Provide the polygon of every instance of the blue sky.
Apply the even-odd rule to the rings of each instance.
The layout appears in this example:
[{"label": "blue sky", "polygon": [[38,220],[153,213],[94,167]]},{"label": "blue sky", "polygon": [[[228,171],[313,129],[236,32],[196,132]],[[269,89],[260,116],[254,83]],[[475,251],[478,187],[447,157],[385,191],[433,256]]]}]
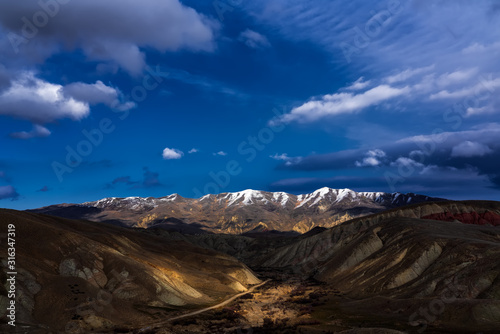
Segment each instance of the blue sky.
[{"label": "blue sky", "polygon": [[0,3],[0,207],[27,209],[58,203],[77,203],[106,197],[147,196],[161,197],[175,192],[190,198],[212,193],[253,189],[307,193],[324,186],[362,191],[414,192],[454,199],[499,199],[500,181],[500,51],[499,6],[495,1],[425,0],[355,1],[255,0],[177,1],[61,0],[21,1],[7,0]]}]

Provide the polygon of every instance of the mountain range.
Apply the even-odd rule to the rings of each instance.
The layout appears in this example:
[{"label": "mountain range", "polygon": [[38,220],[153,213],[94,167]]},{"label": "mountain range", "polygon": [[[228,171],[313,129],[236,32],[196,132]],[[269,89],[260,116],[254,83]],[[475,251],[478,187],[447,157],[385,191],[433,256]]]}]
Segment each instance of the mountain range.
[{"label": "mountain range", "polygon": [[246,190],[232,193],[210,194],[197,199],[185,198],[177,194],[159,198],[148,197],[106,198],[96,201],[77,204],[66,204],[54,205],[29,211],[69,218],[105,222],[128,227],[138,227],[142,228],[161,227],[186,233],[216,233],[239,234],[254,231],[274,231],[304,233],[316,227],[331,227],[351,219],[406,205],[432,201],[439,201],[443,199],[410,193],[358,192],[348,189],[333,189],[324,187],[308,194],[296,195],[280,192],[269,192],[253,190]]}]

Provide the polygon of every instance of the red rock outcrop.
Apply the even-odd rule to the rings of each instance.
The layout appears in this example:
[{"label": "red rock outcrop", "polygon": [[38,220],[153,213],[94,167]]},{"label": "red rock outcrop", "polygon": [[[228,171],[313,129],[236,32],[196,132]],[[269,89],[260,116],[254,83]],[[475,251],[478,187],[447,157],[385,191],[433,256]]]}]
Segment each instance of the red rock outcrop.
[{"label": "red rock outcrop", "polygon": [[429,219],[434,220],[447,221],[451,222],[457,220],[465,224],[483,225],[487,225],[500,226],[500,215],[489,211],[483,213],[473,212],[452,214],[454,213],[448,212],[438,213],[432,214],[422,217],[422,219]]}]

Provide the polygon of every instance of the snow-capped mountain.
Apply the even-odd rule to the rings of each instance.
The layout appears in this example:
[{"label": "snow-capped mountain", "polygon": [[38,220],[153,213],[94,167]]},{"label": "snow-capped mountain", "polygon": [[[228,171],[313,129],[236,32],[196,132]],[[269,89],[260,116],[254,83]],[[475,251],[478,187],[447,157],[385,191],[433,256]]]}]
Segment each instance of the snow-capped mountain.
[{"label": "snow-capped mountain", "polygon": [[308,194],[294,195],[283,192],[268,192],[249,189],[238,192],[228,193],[222,193],[217,195],[209,194],[197,199],[192,199],[184,198],[177,194],[173,194],[168,196],[159,198],[149,197],[145,198],[139,197],[115,198],[117,197],[105,198],[97,201],[84,203],[80,205],[102,208],[106,208],[125,209],[134,211],[141,210],[150,210],[168,202],[195,201],[203,204],[210,203],[218,203],[227,207],[236,207],[256,205],[279,205],[286,208],[288,204],[293,205],[293,209],[317,207],[326,204],[333,204],[345,202],[352,202],[359,203],[367,200],[387,206],[391,204],[398,206],[404,204],[412,204],[432,200],[433,198],[426,196],[411,193],[405,194],[400,193],[368,192],[358,192],[348,189],[334,189],[325,187]]},{"label": "snow-capped mountain", "polygon": [[241,233],[252,230],[262,222],[272,230],[306,232],[316,226],[330,227],[348,219],[378,212],[383,210],[410,204],[439,200],[424,195],[375,192],[358,192],[348,189],[333,189],[325,187],[308,194],[296,195],[280,192],[268,192],[249,189],[237,192],[206,195],[198,199],[185,198],[177,194],[159,198],[148,197],[106,198],[97,201],[71,205],[61,205],[44,208],[33,211],[67,217],[109,222],[138,227],[171,227],[174,221],[177,229],[186,224],[197,223],[200,228],[214,232]]}]

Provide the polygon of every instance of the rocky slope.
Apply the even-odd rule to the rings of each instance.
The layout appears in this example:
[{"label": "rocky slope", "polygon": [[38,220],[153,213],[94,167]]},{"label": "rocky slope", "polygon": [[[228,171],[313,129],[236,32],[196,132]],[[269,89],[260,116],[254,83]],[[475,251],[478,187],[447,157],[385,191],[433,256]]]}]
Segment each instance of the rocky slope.
[{"label": "rocky slope", "polygon": [[[197,247],[182,241],[169,240],[141,232],[105,224],[71,220],[11,210],[0,210],[0,231],[7,231],[9,223],[15,225],[16,243],[16,323],[28,332],[63,332],[73,333],[72,329],[77,329],[81,332],[102,331],[113,328],[124,328],[146,324],[162,316],[163,312],[215,303],[235,294],[244,291],[252,285],[260,282],[249,268],[234,258],[225,254]],[[3,283],[7,281],[7,236],[2,234],[0,259],[2,263],[0,274]],[[0,292],[1,324],[7,321],[5,311],[9,302],[6,285],[1,285]],[[6,332],[9,326],[1,325],[0,332]]]},{"label": "rocky slope", "polygon": [[[185,241],[201,247],[220,251],[236,257],[245,263],[253,265],[258,265],[264,261],[277,249],[309,238],[327,230],[327,228],[316,226],[308,232],[303,234],[285,233],[269,230],[265,224],[261,223],[252,231],[239,235],[215,234],[206,233],[186,234],[155,227],[146,230],[150,233],[164,237],[168,239]],[[405,218],[428,219],[460,222],[466,224],[486,225],[497,226],[500,215],[500,207],[499,202],[478,201],[442,201],[438,202],[424,203],[411,205],[357,218],[339,225],[345,230],[346,226],[353,226],[353,231],[361,230],[385,220],[397,218]]]},{"label": "rocky slope", "polygon": [[195,234],[207,231],[216,233],[239,234],[251,231],[264,224],[267,230],[290,231],[304,233],[317,226],[331,227],[354,217],[362,216],[405,205],[440,200],[426,196],[411,194],[371,192],[357,192],[347,189],[338,189],[322,188],[312,193],[298,196],[281,192],[274,193],[261,191],[249,190],[233,193],[226,193],[215,195],[207,195],[198,199],[184,198],[176,194],[160,198],[142,198],[138,197],[120,198],[106,198],[98,201],[79,204],[66,204],[47,207],[30,211],[70,218],[112,223],[132,227],[160,227],[185,233]]},{"label": "rocky slope", "polygon": [[[253,263],[269,270],[286,270],[297,276],[313,277],[334,287],[349,297],[349,301],[344,301],[341,306],[343,312],[360,317],[385,319],[394,322],[408,323],[416,329],[424,329],[429,327],[460,331],[475,331],[494,332],[500,321],[500,229],[495,226],[500,208],[500,202],[450,202],[441,204],[423,204],[353,220],[312,236],[301,239],[276,249]],[[482,217],[477,224],[470,224],[470,217]],[[419,219],[431,215],[442,220]],[[448,221],[463,216],[464,222],[458,220]]]}]

